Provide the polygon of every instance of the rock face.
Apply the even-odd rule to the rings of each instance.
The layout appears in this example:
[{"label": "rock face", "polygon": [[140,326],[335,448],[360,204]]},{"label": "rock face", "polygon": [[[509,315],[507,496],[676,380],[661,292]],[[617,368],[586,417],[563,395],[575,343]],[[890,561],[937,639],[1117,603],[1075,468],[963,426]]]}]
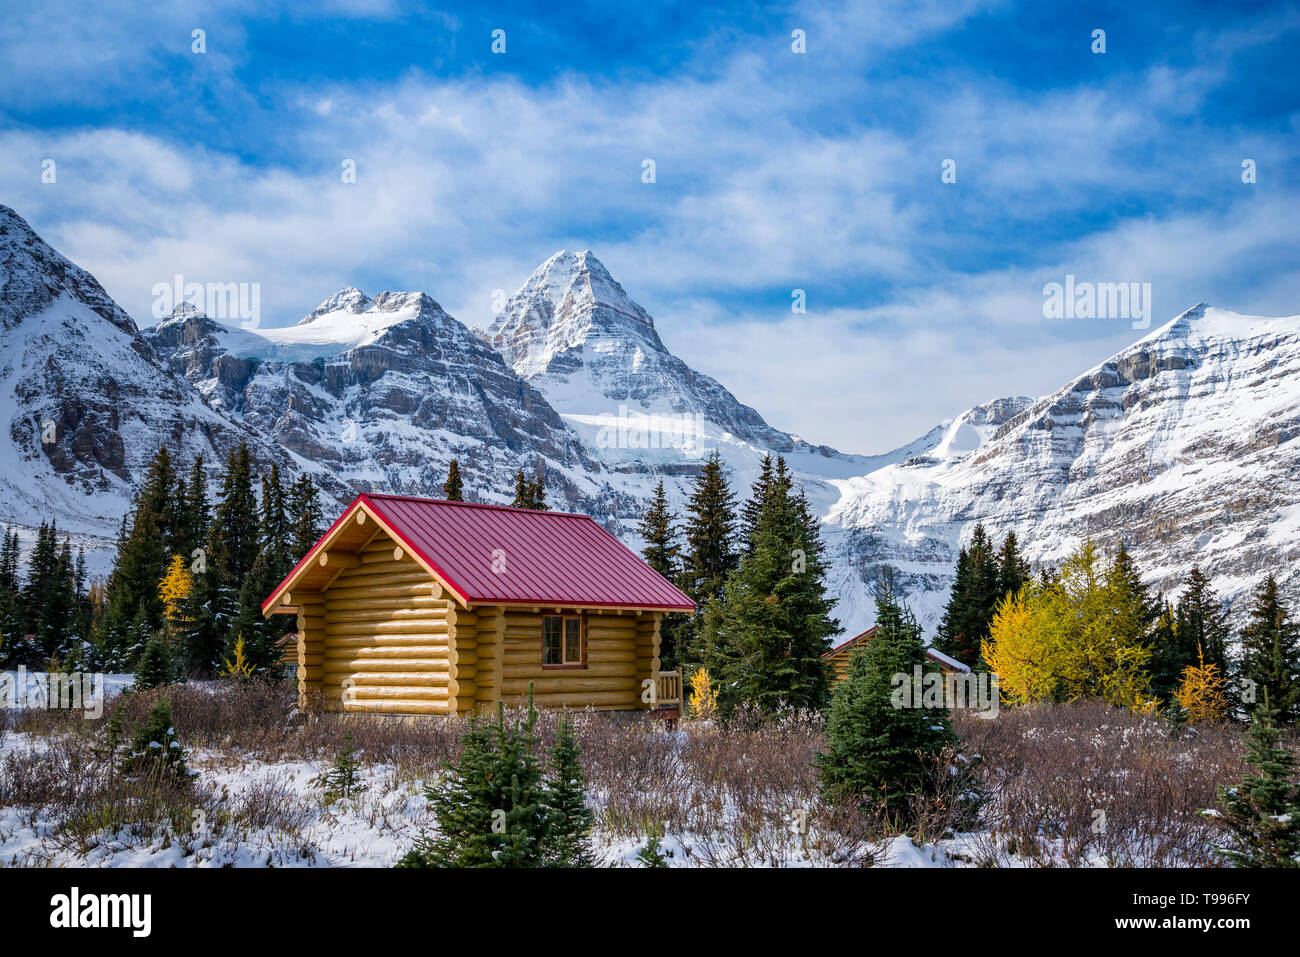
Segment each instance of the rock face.
[{"label": "rock face", "polygon": [[0,205],[0,385],[6,398],[1,427],[0,510],[5,520],[24,527],[54,517],[62,528],[89,538],[88,544],[110,540],[149,461],[164,441],[185,459],[202,453],[209,462],[221,461],[238,442],[247,442],[258,461],[278,460],[293,475],[299,469],[281,447],[209,407],[194,388],[162,367],[133,322],[90,275],[50,248],[13,210]]},{"label": "rock face", "polygon": [[[1125,542],[1152,586],[1173,592],[1194,563],[1199,563],[1223,594],[1239,597],[1271,571],[1294,593],[1300,545],[1300,402],[1300,318],[1268,319],[1243,316],[1199,305],[1050,395],[1035,401],[1003,400],[964,413],[931,452],[842,483],[843,495],[826,520],[845,530],[845,558],[868,577],[886,562],[906,568],[914,600],[932,623],[947,591],[956,549],[978,520],[996,537],[1014,530],[1030,559],[1053,564],[1088,536],[1106,548]],[[965,429],[965,439],[943,444]]]},{"label": "rock face", "polygon": [[450,459],[458,457],[468,490],[497,501],[510,499],[516,468],[546,468],[551,501],[591,509],[608,499],[599,462],[571,432],[543,396],[515,375],[492,349],[423,293],[384,292],[372,299],[352,287],[333,295],[296,325],[278,329],[232,329],[191,310],[176,314],[145,333],[150,343],[169,368],[195,385],[208,401],[300,456],[324,467],[350,487],[439,496]]},{"label": "rock face", "polygon": [[833,456],[829,448],[815,447],[769,426],[755,410],[741,403],[715,379],[695,371],[665,348],[647,311],[630,299],[592,252],[560,251],[544,262],[506,304],[484,335],[518,374],[543,392],[563,415],[618,416],[621,405],[643,414],[669,414],[697,416],[741,441],[772,451],[806,450]]},{"label": "rock face", "polygon": [[143,334],[90,275],[52,250],[13,211],[0,206],[0,377],[4,391],[0,517],[28,526],[50,517],[105,550],[148,461],[164,440],[185,460],[198,453],[216,463],[243,440],[261,461],[278,460],[290,476],[307,469],[340,501],[363,489],[439,496],[450,458],[459,458],[470,498],[509,502],[516,469],[545,470],[551,504],[594,515],[637,548],[635,527],[661,477],[679,516],[700,463],[713,448],[722,452],[739,499],[746,496],[765,452],[783,453],[824,521],[836,615],[851,635],[872,622],[872,589],[886,564],[928,628],[933,626],[946,598],[958,547],[979,521],[996,537],[1015,530],[1029,559],[1055,563],[1088,535],[1106,547],[1125,541],[1154,586],[1170,591],[1198,561],[1223,593],[1237,597],[1271,570],[1295,594],[1300,537],[1300,318],[1262,320],[1198,306],[1046,397],[1000,399],[972,408],[899,449],[879,456],[845,455],[776,430],[713,379],[695,372],[665,348],[651,320],[590,253],[557,253],[533,274],[482,336],[470,331],[424,293],[339,291],[292,327],[265,330],[227,327],[186,306]]}]

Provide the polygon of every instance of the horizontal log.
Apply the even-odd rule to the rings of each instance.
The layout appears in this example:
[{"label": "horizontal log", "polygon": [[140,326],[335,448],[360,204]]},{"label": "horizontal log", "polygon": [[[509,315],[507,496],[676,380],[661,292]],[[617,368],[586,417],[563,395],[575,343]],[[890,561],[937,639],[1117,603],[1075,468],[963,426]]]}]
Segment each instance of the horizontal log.
[{"label": "horizontal log", "polygon": [[327,650],[337,648],[355,648],[371,646],[417,646],[427,649],[432,653],[446,654],[451,648],[446,635],[427,635],[423,636],[401,635],[354,635],[350,636],[331,636],[324,646]]},{"label": "horizontal log", "polygon": [[616,679],[631,679],[640,674],[650,675],[650,670],[641,671],[634,663],[616,663],[597,667],[591,665],[582,669],[556,669],[544,670],[540,666],[522,667],[505,663],[502,670],[503,678],[507,680],[559,680],[554,677],[561,674],[570,674],[575,676]]},{"label": "horizontal log", "polygon": [[331,646],[325,649],[324,656],[332,660],[342,660],[354,658],[436,658],[444,661],[447,653],[446,646],[426,644],[379,645],[371,644],[359,646]]},{"label": "horizontal log", "polygon": [[380,620],[396,621],[415,620],[445,620],[440,608],[432,607],[400,607],[382,608],[366,607],[333,609],[329,612],[327,620],[335,623]]},{"label": "horizontal log", "polygon": [[367,568],[362,570],[346,572],[338,577],[325,592],[328,597],[337,589],[367,588],[376,594],[386,588],[411,587],[429,588],[430,578],[418,569],[405,570],[397,573],[382,571],[371,573]]},{"label": "horizontal log", "polygon": [[314,607],[324,603],[325,598],[324,593],[316,591],[296,590],[292,592],[286,592],[282,595],[281,599],[284,604],[293,604],[302,607]]},{"label": "horizontal log", "polygon": [[381,599],[402,599],[432,595],[431,585],[427,582],[404,582],[385,584],[367,584],[355,585],[348,583],[337,583],[326,591],[327,607],[335,600],[352,599],[376,600]]},{"label": "horizontal log", "polygon": [[445,673],[417,672],[357,672],[353,673],[327,673],[322,683],[326,689],[342,687],[344,681],[351,677],[351,686],[408,686],[425,687],[448,686],[451,680]]},{"label": "horizontal log", "polygon": [[375,658],[333,659],[328,657],[321,663],[326,676],[368,673],[382,673],[411,674],[420,673],[449,675],[451,666],[446,660],[431,658],[403,658],[399,659]]},{"label": "horizontal log", "polygon": [[359,567],[361,563],[360,559],[355,553],[323,551],[318,556],[318,564],[323,568],[333,569],[338,568],[346,569]]},{"label": "horizontal log", "polygon": [[[615,692],[625,695],[633,694],[633,685],[630,679],[602,679],[598,678],[568,679],[561,681],[548,680],[544,682],[512,680],[507,677],[501,683],[502,694],[508,696],[526,694],[529,684],[533,684],[537,692],[550,694],[561,693],[583,694],[588,693]],[[639,693],[640,687],[634,689]]]},{"label": "horizontal log", "polygon": [[385,635],[448,635],[449,627],[446,623],[432,619],[412,619],[405,621],[394,621],[382,620],[367,622],[327,622],[324,633],[328,636],[364,635],[368,634]]},{"label": "horizontal log", "polygon": [[401,715],[412,714],[446,714],[450,711],[448,704],[441,702],[433,702],[414,700],[369,700],[343,703],[342,710],[351,713],[371,713]]},{"label": "horizontal log", "polygon": [[380,687],[366,686],[349,689],[353,700],[403,699],[408,700],[446,701],[451,697],[446,687],[416,688],[412,687]]},{"label": "horizontal log", "polygon": [[[608,692],[559,693],[535,692],[534,701],[539,707],[567,707],[577,710],[590,706],[601,709],[610,709],[631,710],[636,709],[639,702],[639,696],[626,692]],[[526,699],[526,695],[509,695],[503,692],[502,699],[509,705],[522,704]]]}]

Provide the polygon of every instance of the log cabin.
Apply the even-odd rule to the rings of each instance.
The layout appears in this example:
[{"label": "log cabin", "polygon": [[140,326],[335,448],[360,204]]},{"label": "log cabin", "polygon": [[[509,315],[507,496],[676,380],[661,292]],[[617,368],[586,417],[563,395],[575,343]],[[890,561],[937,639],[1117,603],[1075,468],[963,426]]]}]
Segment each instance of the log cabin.
[{"label": "log cabin", "polygon": [[521,697],[532,683],[537,706],[578,709],[660,711],[681,706],[680,673],[660,673],[660,623],[665,613],[694,611],[694,603],[588,515],[396,496],[361,494],[352,503],[263,603],[263,615],[295,615],[299,702],[302,709],[406,715],[478,712]]},{"label": "log cabin", "polygon": [[[876,628],[872,627],[836,646],[821,656],[827,667],[827,677],[833,685],[848,676],[851,654],[874,636]],[[943,674],[968,674],[971,670],[969,666],[937,650],[927,647],[926,652],[927,658],[936,663]]]}]

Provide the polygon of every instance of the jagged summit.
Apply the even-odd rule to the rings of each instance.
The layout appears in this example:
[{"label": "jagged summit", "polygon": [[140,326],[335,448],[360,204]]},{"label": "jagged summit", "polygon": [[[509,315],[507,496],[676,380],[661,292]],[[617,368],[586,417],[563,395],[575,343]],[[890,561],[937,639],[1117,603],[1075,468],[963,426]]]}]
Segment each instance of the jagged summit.
[{"label": "jagged summit", "polygon": [[372,304],[372,300],[362,291],[351,285],[343,288],[317,306],[312,312],[299,321],[296,325],[307,325],[323,315],[344,311],[356,314],[363,312]]},{"label": "jagged summit", "polygon": [[36,314],[47,307],[62,294],[81,303],[126,333],[134,335],[138,330],[130,316],[116,304],[94,277],[62,256],[37,235],[20,215],[10,207],[0,204],[0,328],[10,328],[24,317]]},{"label": "jagged summit", "polygon": [[[697,458],[703,447],[724,440],[784,453],[802,450],[825,456],[837,455],[834,450],[814,446],[769,426],[755,410],[745,405],[717,381],[687,365],[664,345],[649,313],[633,300],[592,252],[560,250],[538,266],[482,334],[519,376],[536,386],[576,429],[589,429],[594,442],[601,418],[620,415],[622,409],[650,415],[698,415],[704,422],[696,444],[686,455]],[[605,448],[607,459],[627,459],[626,449]]]}]

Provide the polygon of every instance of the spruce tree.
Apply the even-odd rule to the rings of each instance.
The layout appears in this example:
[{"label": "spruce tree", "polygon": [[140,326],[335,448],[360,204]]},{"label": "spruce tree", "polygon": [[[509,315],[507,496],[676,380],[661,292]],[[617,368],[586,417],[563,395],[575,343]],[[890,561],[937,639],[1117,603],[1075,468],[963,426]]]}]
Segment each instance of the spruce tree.
[{"label": "spruce tree", "polygon": [[918,623],[893,592],[892,577],[887,575],[876,595],[877,617],[875,635],[851,656],[848,676],[836,685],[826,728],[827,750],[816,758],[825,798],[833,801],[850,800],[869,807],[881,807],[896,818],[905,815],[912,794],[923,793],[931,784],[920,756],[934,756],[956,743],[946,702],[927,707],[921,688],[912,688],[911,700],[902,699],[903,706],[895,706],[899,675],[911,685],[918,665],[924,675],[938,670],[927,658]]},{"label": "spruce tree", "polygon": [[593,813],[586,803],[586,786],[579,759],[580,751],[571,722],[562,715],[557,726],[556,742],[551,751],[546,798],[550,820],[545,842],[545,864],[555,867],[591,867],[595,864],[590,839],[594,818]]},{"label": "spruce tree", "polygon": [[303,558],[317,542],[323,533],[323,514],[316,485],[310,475],[303,472],[290,488],[287,503],[289,519],[291,525],[290,562],[294,565]]},{"label": "spruce tree", "polygon": [[804,708],[822,708],[827,700],[828,684],[822,655],[830,648],[828,638],[839,631],[838,622],[829,615],[835,601],[826,595],[824,551],[816,524],[802,496],[793,492],[784,462],[780,460],[757,523],[750,552],[742,557],[738,568],[729,577],[712,614],[705,614],[698,642],[700,659],[718,679],[720,708],[725,716],[744,702],[769,712],[782,704]]},{"label": "spruce tree", "polygon": [[1241,649],[1241,677],[1248,683],[1253,682],[1257,702],[1264,695],[1271,702],[1279,723],[1289,726],[1300,714],[1300,636],[1279,596],[1275,578],[1270,574],[1256,590],[1246,624],[1239,633]]},{"label": "spruce tree", "polygon": [[148,641],[135,671],[134,688],[139,689],[149,689],[170,683],[173,677],[173,672],[170,649],[161,632],[156,632]]},{"label": "spruce tree", "polygon": [[499,704],[495,723],[485,725],[475,716],[462,739],[462,754],[445,781],[425,790],[438,826],[436,835],[425,835],[399,862],[398,867],[540,867],[546,863],[547,837],[551,821],[545,807],[545,786],[540,766],[535,756],[537,715],[530,686],[527,719],[507,724],[503,704]]},{"label": "spruce tree", "polygon": [[242,444],[231,452],[222,481],[220,499],[215,507],[209,533],[205,573],[197,576],[203,587],[199,590],[211,610],[213,628],[222,643],[234,642],[234,625],[240,611],[240,594],[261,550],[258,522],[258,502],[253,490],[250,453],[246,445]]},{"label": "spruce tree", "polygon": [[1029,564],[1020,556],[1017,537],[1013,532],[1008,532],[1005,536],[998,554],[998,583],[997,592],[999,600],[1008,595],[1015,594],[1030,578]]},{"label": "spruce tree", "polygon": [[184,485],[181,504],[179,510],[179,526],[176,552],[186,560],[187,564],[194,560],[193,551],[205,545],[210,519],[207,491],[207,483],[203,457],[199,454],[192,462],[188,480]]},{"label": "spruce tree", "polygon": [[1266,692],[1263,700],[1253,713],[1250,728],[1247,761],[1255,770],[1247,774],[1239,786],[1220,789],[1220,803],[1223,809],[1217,818],[1235,838],[1233,847],[1218,849],[1239,867],[1297,867],[1300,862],[1300,787],[1292,783],[1296,768],[1296,757],[1281,741],[1281,732],[1277,725],[1277,711],[1270,706]]},{"label": "spruce tree", "polygon": [[774,479],[774,470],[771,455],[765,454],[760,467],[760,474],[752,486],[750,498],[742,505],[739,526],[745,552],[752,551],[752,543],[757,530],[758,522]]},{"label": "spruce tree", "polygon": [[448,475],[443,487],[443,498],[448,501],[459,502],[463,501],[463,483],[458,460],[453,458],[449,464]]},{"label": "spruce tree", "polygon": [[700,605],[694,629],[707,604],[720,596],[727,577],[738,565],[739,557],[732,543],[736,528],[734,496],[730,488],[720,454],[715,451],[707,459],[697,479],[690,497],[684,528],[685,546],[683,577],[686,593]]},{"label": "spruce tree", "polygon": [[959,553],[954,584],[935,642],[937,649],[969,665],[977,664],[983,642],[987,637],[998,603],[1003,599],[1001,574],[998,559],[982,524],[976,524],[969,546]]},{"label": "spruce tree", "polygon": [[532,485],[526,477],[523,468],[518,468],[515,479],[515,495],[511,505],[517,508],[532,508]]},{"label": "spruce tree", "polygon": [[1227,652],[1230,633],[1227,608],[1219,599],[1209,580],[1197,565],[1193,567],[1186,579],[1184,590],[1175,607],[1175,626],[1179,637],[1178,644],[1185,658],[1184,667],[1194,662],[1197,647],[1202,649],[1206,663],[1215,665],[1225,674],[1230,670]]},{"label": "spruce tree", "polygon": [[173,723],[170,701],[163,697],[150,709],[143,724],[137,729],[132,745],[123,762],[123,772],[129,775],[145,775],[161,778],[171,778],[183,782],[190,778],[185,753],[177,738]]},{"label": "spruce tree", "polygon": [[539,468],[530,487],[530,499],[532,504],[528,507],[538,510],[550,510],[546,500],[545,473]]},{"label": "spruce tree", "polygon": [[[652,503],[637,529],[645,543],[642,554],[647,563],[666,579],[675,584],[681,579],[681,560],[675,518],[668,505],[664,484],[661,478],[657,486]],[[678,666],[678,639],[686,621],[685,616],[678,613],[664,615],[660,625],[660,649],[661,669],[670,671]]]}]

